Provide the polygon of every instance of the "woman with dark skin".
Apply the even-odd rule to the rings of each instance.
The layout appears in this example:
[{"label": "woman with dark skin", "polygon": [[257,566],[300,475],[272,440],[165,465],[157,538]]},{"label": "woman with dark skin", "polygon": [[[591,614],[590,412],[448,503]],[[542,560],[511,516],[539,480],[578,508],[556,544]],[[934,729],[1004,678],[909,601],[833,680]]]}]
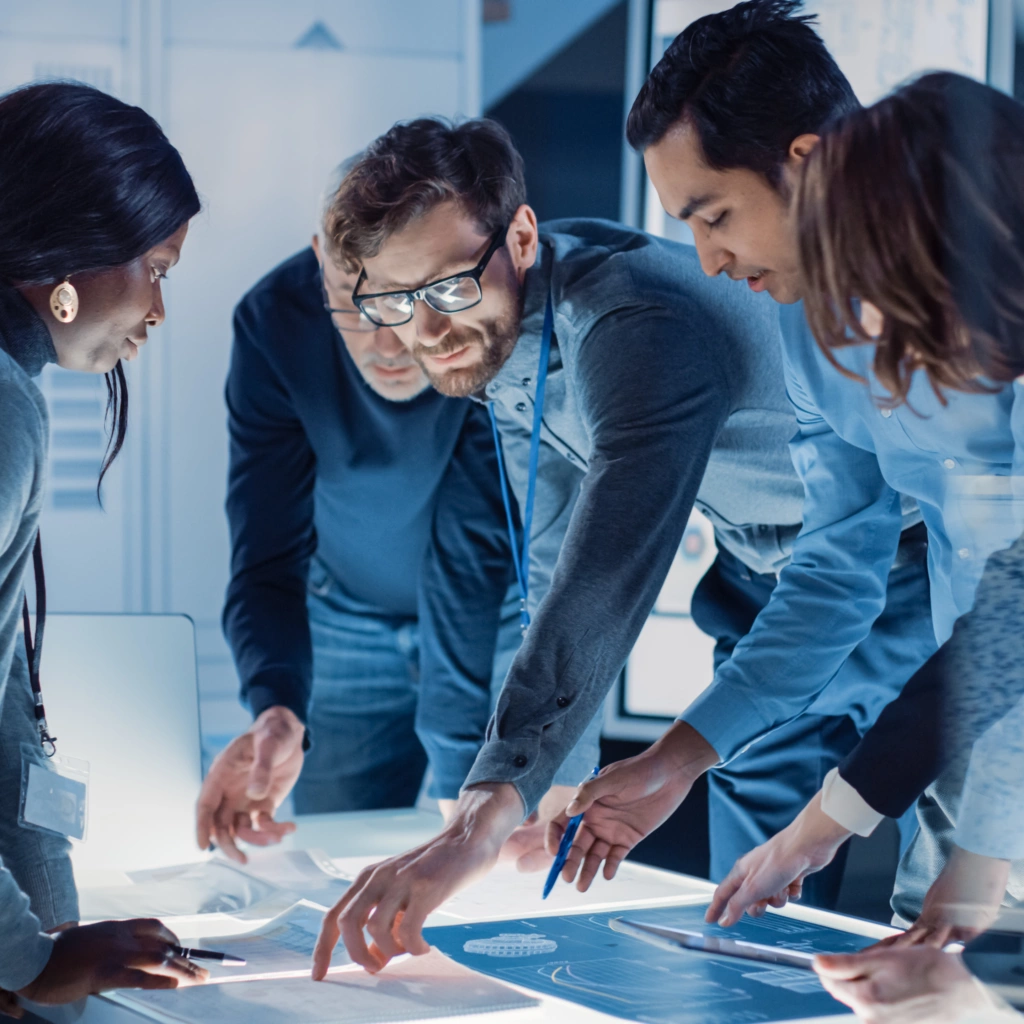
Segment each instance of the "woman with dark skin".
[{"label": "woman with dark skin", "polygon": [[50,745],[44,718],[37,719],[30,682],[28,646],[19,636],[26,570],[33,561],[46,474],[48,424],[46,405],[33,379],[50,361],[71,370],[106,374],[111,436],[100,479],[121,447],[127,423],[127,388],[121,360],[134,360],[152,328],[165,319],[160,282],[179,259],[189,223],[201,206],[187,169],[158,126],[145,112],[83,85],[54,83],[27,87],[0,98],[0,728],[0,1012],[20,1017],[19,996],[41,1003],[62,1003],[116,987],[167,988],[204,979],[207,972],[174,955],[175,936],[155,920],[133,920],[77,927],[78,909],[66,840],[54,833],[28,829],[21,822],[19,799],[23,757],[43,765]]}]

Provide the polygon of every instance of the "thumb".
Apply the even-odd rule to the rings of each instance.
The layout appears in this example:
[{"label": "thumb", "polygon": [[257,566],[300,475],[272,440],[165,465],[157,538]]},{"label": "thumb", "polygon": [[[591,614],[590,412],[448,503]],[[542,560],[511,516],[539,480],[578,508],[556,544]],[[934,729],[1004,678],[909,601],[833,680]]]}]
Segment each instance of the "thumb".
[{"label": "thumb", "polygon": [[573,798],[564,811],[569,818],[586,812],[594,803],[608,795],[616,792],[619,787],[615,781],[615,771],[603,773],[594,778],[582,783],[577,789]]},{"label": "thumb", "polygon": [[281,739],[265,729],[254,734],[254,759],[250,772],[245,795],[252,800],[261,800],[267,798],[272,778],[274,763],[281,746]]},{"label": "thumb", "polygon": [[568,819],[564,813],[552,819],[547,823],[545,831],[545,848],[551,856],[556,856]]}]

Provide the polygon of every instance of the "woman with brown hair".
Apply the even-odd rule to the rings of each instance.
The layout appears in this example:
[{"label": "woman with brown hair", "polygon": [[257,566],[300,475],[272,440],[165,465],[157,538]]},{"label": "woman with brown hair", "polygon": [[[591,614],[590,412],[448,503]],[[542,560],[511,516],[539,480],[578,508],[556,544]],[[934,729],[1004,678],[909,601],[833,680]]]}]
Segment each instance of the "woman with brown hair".
[{"label": "woman with brown hair", "polygon": [[1024,374],[1024,106],[996,90],[954,73],[933,73],[920,78],[871,107],[848,116],[822,140],[808,160],[795,200],[807,319],[824,353],[840,369],[833,350],[853,344],[874,345],[874,373],[897,404],[906,401],[915,369],[923,369],[935,390],[992,391]]},{"label": "woman with brown hair", "polygon": [[[927,420],[914,407],[930,389],[938,403],[937,419],[955,392],[997,395],[1019,387],[1024,368],[1024,106],[962,75],[938,73],[922,76],[872,107],[845,116],[808,157],[794,200],[807,321],[826,359],[841,373],[869,385],[883,418],[905,405],[922,449],[929,445]],[[918,806],[919,818],[945,816],[949,825],[944,841],[922,851],[922,831],[906,856],[930,860],[938,872],[915,925],[886,944],[942,946],[953,939],[967,939],[991,923],[1001,902],[1018,903],[1022,894],[1012,875],[1010,862],[1024,858],[1024,811],[1019,798],[1024,766],[1024,538],[988,559],[972,611],[960,618],[950,639],[891,705],[839,770],[845,804],[824,789],[790,827],[740,861],[719,888],[708,914],[716,920],[781,904],[855,832],[868,833],[885,814],[896,816],[945,770]],[[855,958],[828,958],[818,967],[832,992],[865,1012],[872,1004],[920,997],[925,991],[894,964],[881,950]],[[1007,537],[1021,534],[1020,445],[1011,476],[950,477],[950,487],[960,486],[957,513]],[[846,357],[851,346],[872,346],[871,362]],[[1011,417],[1016,437],[1022,413],[1015,395]],[[942,990],[951,1010],[955,977]]]}]

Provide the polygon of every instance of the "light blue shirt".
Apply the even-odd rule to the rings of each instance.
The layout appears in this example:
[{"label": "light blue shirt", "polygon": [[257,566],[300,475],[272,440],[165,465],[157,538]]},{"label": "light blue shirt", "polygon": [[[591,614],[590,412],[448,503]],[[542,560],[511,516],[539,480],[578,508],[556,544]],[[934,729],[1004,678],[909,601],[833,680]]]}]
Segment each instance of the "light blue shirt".
[{"label": "light blue shirt", "polygon": [[944,407],[921,371],[914,376],[908,403],[891,410],[877,404],[886,393],[871,371],[873,346],[852,346],[836,352],[839,363],[865,380],[852,380],[830,364],[816,344],[799,304],[782,308],[780,319],[787,390],[797,415],[797,432],[789,448],[805,489],[804,524],[769,603],[708,688],[681,716],[708,740],[723,760],[729,760],[767,731],[796,717],[814,701],[865,635],[885,605],[886,583],[902,527],[900,492],[918,501],[929,535],[929,570],[934,631],[939,644],[949,637],[956,618],[969,610],[988,555],[1011,544],[1022,532],[1021,502],[1013,499],[1013,488],[1020,485],[1021,447],[1014,442],[1024,436],[1024,414],[1019,383],[985,395],[946,391]]}]

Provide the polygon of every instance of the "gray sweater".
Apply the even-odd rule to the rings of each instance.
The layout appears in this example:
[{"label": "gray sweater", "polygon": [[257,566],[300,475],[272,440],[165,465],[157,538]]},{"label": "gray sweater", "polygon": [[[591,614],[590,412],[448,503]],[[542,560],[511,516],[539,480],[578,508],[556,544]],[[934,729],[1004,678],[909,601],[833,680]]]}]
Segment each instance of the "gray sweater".
[{"label": "gray sweater", "polygon": [[48,439],[48,419],[45,400],[31,378],[56,356],[45,324],[18,292],[0,283],[0,988],[15,991],[32,982],[47,964],[54,942],[42,931],[78,918],[77,899],[66,840],[22,828],[18,822],[23,743],[42,757],[32,711],[32,702],[20,625],[24,586],[43,500]]}]

